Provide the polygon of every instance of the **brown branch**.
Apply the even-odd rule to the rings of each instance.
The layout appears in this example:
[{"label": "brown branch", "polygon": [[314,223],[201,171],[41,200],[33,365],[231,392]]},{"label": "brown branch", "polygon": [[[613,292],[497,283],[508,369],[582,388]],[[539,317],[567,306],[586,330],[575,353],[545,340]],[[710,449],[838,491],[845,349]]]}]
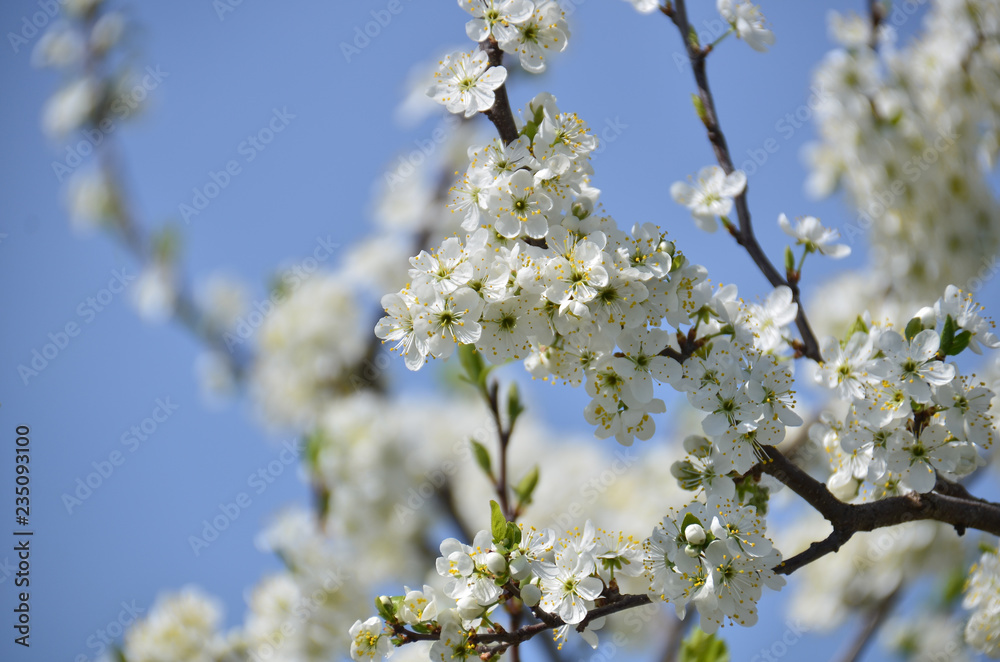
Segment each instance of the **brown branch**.
[{"label": "brown branch", "polygon": [[[509,102],[505,82],[494,91],[495,99],[494,105],[484,113],[495,126],[503,142],[508,145],[518,140],[519,134]],[[503,52],[494,38],[490,37],[479,43],[479,48],[486,52],[491,66],[502,66]]]},{"label": "brown branch", "polygon": [[[500,653],[529,640],[541,633],[551,629],[556,629],[566,624],[562,619],[542,612],[536,608],[534,611],[537,616],[545,615],[543,622],[531,624],[512,631],[504,631],[473,635],[469,640],[476,645],[479,653],[488,655]],[[607,599],[606,603],[589,611],[585,619],[575,626],[576,631],[582,631],[593,621],[616,613],[648,604],[653,601],[646,595],[627,594],[623,595],[615,593],[613,597]],[[394,626],[395,634],[407,642],[426,640],[438,640],[441,632],[428,634],[414,632],[398,624]]]},{"label": "brown branch", "polygon": [[930,492],[925,494],[913,493],[860,504],[847,504],[834,497],[823,483],[810,476],[773,447],[765,446],[761,448],[765,460],[759,468],[776,478],[800,496],[830,522],[834,530],[825,540],[814,543],[806,550],[784,561],[773,569],[777,574],[788,574],[830,553],[838,551],[855,533],[864,532],[917,520],[936,520],[953,526],[962,535],[967,528],[977,529],[994,535],[1000,535],[1000,504],[971,497],[960,496],[957,489],[951,494]]},{"label": "brown branch", "polygon": [[[691,28],[686,12],[685,0],[676,0],[675,5],[669,5],[663,11],[673,22],[679,30],[690,60],[703,111],[702,120],[717,160],[727,175],[735,171],[725,136],[720,125],[706,71],[706,58],[712,47],[702,48],[690,38]],[[806,317],[800,298],[798,284],[783,277],[766,256],[754,233],[745,190],[733,199],[740,227],[731,232],[739,245],[743,246],[754,262],[773,287],[785,286],[790,288],[798,308],[796,324],[802,339],[802,346],[798,348],[798,355],[805,356],[818,362],[822,360],[818,343]]]}]

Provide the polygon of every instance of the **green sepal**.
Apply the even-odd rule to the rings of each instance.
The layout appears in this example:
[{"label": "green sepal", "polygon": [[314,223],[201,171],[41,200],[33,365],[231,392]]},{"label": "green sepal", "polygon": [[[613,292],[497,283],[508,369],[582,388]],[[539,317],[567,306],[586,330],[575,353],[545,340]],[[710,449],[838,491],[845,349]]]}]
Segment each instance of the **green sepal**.
[{"label": "green sepal", "polygon": [[855,333],[859,332],[868,333],[869,329],[863,318],[859,315],[856,319],[853,325],[849,331],[847,337],[848,341]]}]

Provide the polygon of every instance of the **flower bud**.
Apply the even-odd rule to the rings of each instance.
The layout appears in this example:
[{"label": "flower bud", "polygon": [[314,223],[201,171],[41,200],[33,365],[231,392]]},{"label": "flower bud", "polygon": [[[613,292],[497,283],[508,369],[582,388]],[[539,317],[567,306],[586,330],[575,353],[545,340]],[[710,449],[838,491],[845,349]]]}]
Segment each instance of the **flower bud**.
[{"label": "flower bud", "polygon": [[687,526],[684,533],[687,540],[693,545],[702,545],[706,540],[706,533],[701,525],[694,523]]},{"label": "flower bud", "polygon": [[539,603],[541,596],[541,592],[538,586],[534,584],[528,584],[520,587],[520,594],[522,602],[528,607],[533,607]]},{"label": "flower bud", "polygon": [[487,568],[493,573],[497,575],[501,575],[505,573],[507,569],[507,563],[504,556],[494,551],[487,554],[486,563]]},{"label": "flower bud", "polygon": [[475,598],[469,595],[457,600],[457,606],[458,612],[462,619],[471,620],[478,618],[484,613],[484,607],[478,604]]},{"label": "flower bud", "polygon": [[701,553],[700,549],[696,547],[691,545],[687,545],[684,550],[685,554],[691,558],[697,558]]},{"label": "flower bud", "polygon": [[520,555],[512,559],[509,565],[512,578],[517,581],[522,581],[528,578],[531,573],[530,565],[527,557]]}]

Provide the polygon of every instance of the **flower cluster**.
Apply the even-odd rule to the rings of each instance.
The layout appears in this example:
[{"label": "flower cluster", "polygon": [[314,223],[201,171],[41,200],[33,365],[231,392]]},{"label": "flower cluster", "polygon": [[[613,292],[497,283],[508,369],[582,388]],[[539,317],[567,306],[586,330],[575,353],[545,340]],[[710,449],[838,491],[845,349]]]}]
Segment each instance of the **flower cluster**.
[{"label": "flower cluster", "polygon": [[[472,163],[452,194],[450,209],[461,216],[466,236],[447,238],[438,248],[411,258],[410,284],[381,301],[388,314],[376,326],[376,334],[404,356],[409,369],[418,370],[429,357],[448,358],[460,344],[474,345],[493,363],[522,359],[532,376],[585,385],[592,400],[584,412],[600,438],[614,436],[621,444],[651,437],[655,428],[651,415],[666,410],[663,401],[654,397],[654,383],[670,383],[689,394],[693,404],[713,415],[705,432],[719,436],[729,431],[728,447],[780,441],[786,424],[799,424],[790,407],[790,368],[766,354],[781,351],[787,337],[783,330],[797,315],[789,288],[778,288],[762,305],[740,303],[734,286],[713,289],[702,266],[690,265],[656,225],[637,223],[627,235],[612,218],[595,213],[598,191],[589,185],[589,155],[597,143],[580,118],[560,111],[551,95],[543,92],[530,103],[519,139],[506,146],[499,141],[471,150]],[[701,350],[697,360],[683,370],[677,359],[681,341]],[[678,330],[686,325],[686,336],[660,326],[664,320]],[[766,415],[769,422],[756,431]]]},{"label": "flower cluster", "polygon": [[992,657],[1000,657],[1000,558],[995,549],[984,551],[977,565],[973,565],[966,589],[966,593],[962,604],[964,608],[973,610],[965,630],[966,640],[972,647]]},{"label": "flower cluster", "polygon": [[[826,196],[841,186],[857,210],[857,217],[842,230],[849,241],[864,236],[872,245],[872,264],[877,279],[906,303],[914,301],[929,288],[936,291],[948,283],[960,283],[973,290],[999,248],[996,224],[1000,208],[988,182],[1000,145],[1000,125],[997,120],[998,80],[994,74],[1000,51],[1000,39],[994,27],[1000,19],[1000,9],[992,0],[948,1],[931,3],[924,32],[903,48],[893,48],[893,31],[887,21],[874,39],[869,17],[831,14],[831,32],[841,47],[829,53],[814,75],[815,96],[810,100],[821,139],[809,152],[812,173],[808,185],[814,195]],[[877,52],[870,45],[881,42],[884,48]]]},{"label": "flower cluster", "polygon": [[835,391],[839,397],[852,404],[843,424],[820,423],[815,430],[832,456],[835,470],[827,484],[840,497],[852,498],[864,481],[876,486],[884,493],[896,493],[904,488],[923,493],[933,489],[938,478],[952,479],[969,474],[983,462],[978,451],[991,445],[995,428],[989,410],[994,393],[984,386],[962,377],[956,364],[947,360],[967,349],[981,353],[981,347],[1000,348],[1000,342],[968,294],[951,285],[933,307],[923,308],[907,325],[903,334],[891,327],[860,318],[847,339],[826,338],[822,344],[823,362],[816,374],[817,381]]},{"label": "flower cluster", "polygon": [[566,49],[569,33],[569,29],[562,10],[556,0],[458,0],[459,5],[474,17],[466,25],[467,37],[478,43],[490,39],[496,41],[504,52],[518,56],[521,67],[531,73],[542,73],[546,68],[545,56]]},{"label": "flower cluster", "polygon": [[378,598],[379,615],[351,627],[353,660],[370,659],[385,652],[390,642],[397,646],[412,640],[414,634],[432,636],[431,659],[444,661],[472,659],[490,650],[491,640],[480,638],[492,628],[491,612],[514,598],[556,629],[556,640],[565,640],[572,626],[595,649],[604,618],[587,619],[599,598],[612,605],[619,598],[618,583],[635,577],[646,584],[650,598],[673,602],[681,614],[692,601],[700,613],[702,628],[712,632],[727,618],[746,626],[756,623],[756,604],[764,586],[777,590],[785,582],[771,570],[782,558],[763,533],[763,524],[752,506],[742,506],[730,499],[714,497],[706,504],[695,502],[665,520],[642,542],[623,534],[596,529],[590,522],[559,537],[552,529],[539,530],[507,522],[494,501],[492,530],[480,530],[470,546],[452,538],[442,541],[435,569],[447,580],[443,592],[426,585],[420,590],[406,589],[404,595]]},{"label": "flower cluster", "polygon": [[645,543],[647,576],[650,580],[650,593],[675,604],[679,615],[683,616],[687,605],[693,603],[701,617],[700,627],[711,634],[727,618],[744,626],[751,626],[757,622],[756,602],[760,599],[764,586],[778,591],[784,584],[784,579],[772,571],[782,558],[764,534],[764,525],[754,506],[743,506],[729,498],[713,496],[705,503],[693,502],[680,512],[660,524]]}]

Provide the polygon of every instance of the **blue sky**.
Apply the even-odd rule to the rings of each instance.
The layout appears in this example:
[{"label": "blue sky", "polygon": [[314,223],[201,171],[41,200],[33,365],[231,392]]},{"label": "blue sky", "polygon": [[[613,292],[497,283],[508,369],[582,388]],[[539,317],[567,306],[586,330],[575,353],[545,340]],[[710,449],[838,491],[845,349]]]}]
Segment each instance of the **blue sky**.
[{"label": "blue sky", "polygon": [[[117,284],[138,271],[128,253],[104,236],[79,236],[67,223],[53,162],[65,161],[65,146],[51,144],[40,132],[40,107],[57,86],[58,75],[30,67],[30,49],[39,37],[16,52],[7,36],[0,46],[0,79],[9,96],[0,109],[0,135],[9,155],[2,161],[0,269],[3,322],[0,353],[0,485],[11,485],[15,426],[30,426],[32,462],[32,647],[27,652],[0,638],[0,658],[32,661],[93,659],[99,630],[114,631],[124,604],[146,609],[160,591],[194,582],[224,600],[230,625],[245,613],[244,590],[279,562],[255,549],[252,539],[279,507],[308,498],[293,464],[257,495],[225,533],[196,557],[187,538],[247,486],[247,477],[279,458],[282,438],[264,433],[244,400],[219,410],[201,401],[193,366],[200,345],[177,325],[152,326],[139,321]],[[402,1],[402,10],[348,62],[342,48],[388,1],[241,3],[221,15],[206,1],[122,4],[137,27],[131,38],[134,67],[162,72],[145,114],[117,131],[134,206],[147,230],[180,219],[179,207],[233,158],[244,164],[224,189],[183,231],[183,265],[195,282],[221,269],[254,285],[258,298],[275,269],[311,253],[319,235],[346,245],[370,232],[372,183],[382,180],[397,151],[431,135],[433,120],[404,129],[393,120],[410,66],[464,40],[465,15],[451,2]],[[593,161],[605,208],[624,226],[651,221],[666,227],[691,259],[706,265],[716,280],[739,283],[745,297],[767,294],[766,281],[725,236],[702,235],[669,197],[668,186],[712,162],[711,150],[691,107],[692,76],[676,64],[680,50],[676,30],[663,16],[639,16],[625,1],[576,1],[569,47],[542,77],[518,76],[509,93],[516,108],[544,89],[598,130],[616,125],[619,133]],[[863,9],[861,1],[820,3],[773,0],[763,6],[779,40],[765,56],[730,38],[712,55],[709,66],[719,112],[738,165],[770,143],[778,147],[750,177],[749,199],[760,240],[776,263],[786,242],[775,222],[778,214],[818,216],[833,227],[852,218],[838,201],[814,202],[804,198],[800,148],[814,135],[809,124],[789,130],[786,114],[800,112],[808,97],[809,73],[828,48],[824,16],[829,7]],[[16,370],[71,324],[79,331],[26,385]],[[0,4],[0,33],[20,32],[45,2],[14,0]],[[248,162],[243,141],[267,125],[276,112],[288,118],[286,128]],[[547,417],[556,425],[583,431],[581,394],[569,394]],[[61,499],[91,472],[109,474],[70,514]],[[729,634],[754,649],[784,632],[781,624]],[[0,632],[8,633],[14,580],[3,575]],[[715,3],[699,2],[693,12],[695,26],[710,31]],[[836,267],[811,259],[803,289]],[[7,532],[0,530],[0,569],[13,552]],[[130,429],[152,419],[139,442]],[[805,645],[788,659],[806,659]],[[847,266],[864,258],[858,249]]]}]

